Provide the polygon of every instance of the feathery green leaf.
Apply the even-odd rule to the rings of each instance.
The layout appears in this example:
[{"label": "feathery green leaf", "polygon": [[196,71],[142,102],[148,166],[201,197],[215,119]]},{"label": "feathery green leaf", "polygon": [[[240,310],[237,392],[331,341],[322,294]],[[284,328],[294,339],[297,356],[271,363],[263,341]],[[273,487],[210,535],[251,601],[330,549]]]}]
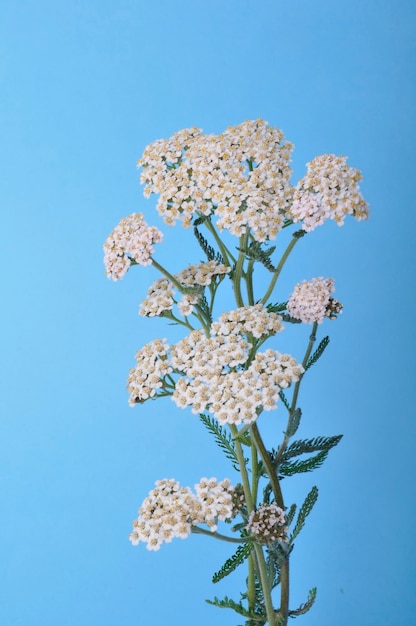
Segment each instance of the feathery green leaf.
[{"label": "feathery green leaf", "polygon": [[297,610],[289,610],[288,613],[290,617],[295,617],[307,613],[313,605],[316,597],[317,592],[317,588],[315,587],[309,591],[308,596],[308,600],[304,603],[299,606]]},{"label": "feathery green leaf", "polygon": [[309,369],[313,364],[317,362],[324,352],[330,341],[329,336],[327,336],[322,339],[314,353],[312,355],[307,362],[307,363],[305,367],[305,371]]},{"label": "feathery green leaf", "polygon": [[247,249],[243,250],[237,248],[238,251],[244,252],[245,256],[250,259],[262,263],[264,267],[273,273],[276,269],[270,260],[270,256],[275,250],[277,246],[273,246],[266,250],[262,248],[260,242],[256,241],[252,241]]},{"label": "feathery green leaf", "polygon": [[287,431],[286,429],[285,436],[288,438],[292,437],[296,432],[299,426],[302,414],[302,410],[298,407],[291,413],[289,417]]},{"label": "feathery green leaf", "polygon": [[295,527],[291,535],[290,540],[290,544],[292,544],[294,540],[298,535],[304,526],[306,518],[310,513],[317,500],[318,496],[318,490],[316,486],[313,486],[306,498],[300,509],[297,519]]},{"label": "feathery green leaf", "polygon": [[207,416],[204,414],[199,414],[200,419],[209,431],[214,437],[219,447],[224,451],[225,455],[231,462],[234,468],[239,472],[239,467],[238,460],[232,436],[228,433],[225,430],[218,422],[215,418]]},{"label": "feathery green leaf", "polygon": [[337,436],[325,437],[317,437],[312,439],[300,440],[294,441],[286,450],[283,454],[281,460],[282,463],[286,462],[291,458],[305,454],[323,451],[328,451],[337,445],[342,438],[342,434]]},{"label": "feathery green leaf", "polygon": [[220,608],[228,608],[232,609],[239,614],[252,620],[260,622],[264,625],[266,616],[265,615],[264,610],[260,613],[248,611],[243,605],[242,602],[236,602],[226,596],[221,600],[216,597],[212,600],[206,600],[207,603],[216,606]]},{"label": "feathery green leaf", "polygon": [[316,455],[307,459],[284,463],[279,464],[279,475],[282,477],[286,477],[294,475],[299,473],[303,473],[312,471],[320,467],[324,462],[328,454],[328,449],[320,452]]},{"label": "feathery green leaf", "polygon": [[248,556],[253,548],[253,543],[246,543],[239,546],[234,554],[228,559],[226,561],[219,571],[213,575],[212,582],[216,583],[234,571]]}]

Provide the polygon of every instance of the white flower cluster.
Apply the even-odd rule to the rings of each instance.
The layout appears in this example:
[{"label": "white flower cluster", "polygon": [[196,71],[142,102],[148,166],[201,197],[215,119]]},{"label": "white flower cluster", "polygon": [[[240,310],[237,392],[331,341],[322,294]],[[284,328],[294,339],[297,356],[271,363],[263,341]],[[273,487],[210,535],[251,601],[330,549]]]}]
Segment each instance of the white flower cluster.
[{"label": "white flower cluster", "polygon": [[149,287],[146,299],[141,303],[139,311],[140,315],[149,317],[158,316],[165,311],[172,310],[174,299],[173,297],[175,292],[173,285],[168,279],[163,277],[157,280]]},{"label": "white flower cluster", "polygon": [[[259,409],[270,410],[276,408],[278,397],[281,390],[299,379],[304,370],[290,355],[283,355],[276,351],[269,349],[262,353],[257,353],[251,363],[243,369],[249,358],[251,345],[240,333],[250,333],[259,337],[265,334],[271,334],[281,329],[280,319],[276,314],[267,312],[260,304],[224,314],[218,323],[211,325],[215,334],[208,338],[201,330],[195,331],[171,348],[171,365],[174,370],[182,372],[186,375],[178,380],[172,398],[179,407],[184,408],[191,405],[193,413],[198,414],[207,409],[223,424],[253,423],[257,418]],[[254,323],[257,315],[259,323]]]},{"label": "white flower cluster", "polygon": [[[148,290],[146,299],[141,303],[139,311],[140,315],[151,317],[160,315],[165,311],[171,311],[175,302],[174,296],[175,290],[173,285],[167,278],[162,278],[155,281]],[[180,272],[174,275],[177,281],[185,287],[191,287],[193,286],[202,287],[210,285],[214,277],[220,276],[230,272],[231,268],[215,260],[209,261],[189,266]],[[201,297],[202,291],[200,288],[197,293],[187,293],[183,294],[178,304],[180,315],[187,316],[193,312],[194,305],[198,303]]]},{"label": "white flower cluster", "polygon": [[179,219],[185,227],[189,227],[194,216],[215,214],[219,230],[228,229],[233,235],[240,236],[250,228],[253,236],[259,242],[275,238],[278,231],[282,228],[291,204],[293,191],[290,181],[292,172],[289,165],[292,148],[290,142],[282,143],[283,135],[279,129],[269,126],[263,119],[245,122],[234,127],[230,127],[220,135],[205,135],[196,128],[187,129],[174,134],[170,139],[157,141],[147,146],[137,165],[142,166],[141,182],[145,184],[144,194],[148,197],[153,193],[159,194],[157,209],[167,224],[173,225]]},{"label": "white flower cluster", "polygon": [[359,190],[358,182],[362,177],[358,170],[348,166],[346,162],[346,157],[340,157],[330,154],[317,157],[307,164],[307,174],[299,182],[295,189],[291,211],[293,222],[303,221],[302,228],[306,231],[312,231],[319,225],[323,224],[327,219],[333,219],[339,225],[343,225],[345,216],[350,213],[358,220],[368,219],[369,213],[368,207]]},{"label": "white flower cluster", "polygon": [[251,306],[241,307],[221,315],[218,321],[212,324],[212,330],[215,335],[223,335],[247,333],[253,335],[256,339],[266,335],[271,335],[283,330],[283,326],[281,323],[281,317],[275,313],[269,312],[261,303]]},{"label": "white flower cluster", "polygon": [[172,372],[168,357],[168,353],[169,347],[165,339],[157,339],[144,345],[136,354],[136,367],[130,370],[127,383],[127,390],[130,394],[129,399],[129,405],[132,406],[155,396],[157,390],[163,386],[163,378]]},{"label": "white flower cluster", "polygon": [[212,532],[216,531],[218,522],[232,518],[236,515],[235,498],[235,490],[228,479],[218,482],[216,478],[202,478],[199,484],[195,485],[195,493],[188,487],[181,487],[179,483],[173,479],[165,479],[156,481],[156,488],[152,490],[142,504],[139,510],[139,516],[133,523],[134,530],[129,536],[130,541],[136,546],[140,541],[147,543],[147,550],[158,550],[161,544],[171,542],[174,537],[185,538],[191,534],[193,526],[197,524],[207,524]]},{"label": "white flower cluster", "polygon": [[287,311],[293,317],[300,320],[305,323],[322,323],[326,316],[333,320],[342,309],[342,304],[331,297],[331,293],[335,291],[334,284],[334,280],[330,278],[317,277],[309,281],[305,280],[297,284],[287,303]]},{"label": "white flower cluster", "polygon": [[274,503],[270,504],[262,503],[257,510],[252,511],[248,519],[247,528],[254,537],[261,543],[268,544],[278,540],[287,540],[287,535],[289,530],[286,524],[285,511]]},{"label": "white flower cluster", "polygon": [[161,231],[155,227],[147,225],[143,218],[143,214],[137,213],[122,219],[106,240],[104,244],[104,262],[107,276],[115,281],[121,279],[126,273],[131,265],[132,259],[139,265],[149,265],[152,263],[151,256],[154,251],[153,245],[162,241],[163,235]]}]

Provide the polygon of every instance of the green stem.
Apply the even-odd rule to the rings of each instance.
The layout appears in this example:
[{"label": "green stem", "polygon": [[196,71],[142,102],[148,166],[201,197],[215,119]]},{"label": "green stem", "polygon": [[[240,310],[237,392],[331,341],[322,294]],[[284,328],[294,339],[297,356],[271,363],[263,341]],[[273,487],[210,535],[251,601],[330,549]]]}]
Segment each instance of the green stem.
[{"label": "green stem", "polygon": [[268,475],[269,476],[275,500],[278,506],[284,509],[284,503],[279,481],[268,452],[264,444],[256,423],[254,423],[250,429],[253,440],[259,452]]},{"label": "green stem", "polygon": [[[311,354],[314,343],[316,340],[317,322],[314,322],[305,354],[301,365],[305,368]],[[299,378],[295,385],[293,393],[291,405],[288,412],[289,414],[287,426],[285,431],[287,432],[289,426],[289,422],[292,415],[296,408],[299,391],[301,382],[303,378],[304,374],[302,374]],[[283,441],[276,455],[275,460],[275,464],[277,468],[279,464],[283,454],[286,449],[289,439],[289,437],[285,434]]]},{"label": "green stem", "polygon": [[238,307],[244,307],[245,305],[242,297],[241,290],[241,281],[243,273],[243,267],[245,256],[245,251],[247,247],[249,233],[248,229],[245,234],[240,237],[239,243],[239,247],[240,251],[234,271],[233,280],[235,299]]},{"label": "green stem", "polygon": [[302,236],[296,233],[292,235],[292,239],[286,249],[274,273],[271,281],[265,295],[262,300],[261,299],[262,304],[266,304],[274,289],[277,280],[281,272],[286,261],[297,242],[300,238]]},{"label": "green stem", "polygon": [[262,587],[267,619],[270,626],[276,626],[275,612],[272,601],[271,595],[271,591],[267,574],[266,564],[262,547],[259,544],[255,543],[254,548],[257,559],[258,572],[260,581]]},{"label": "green stem", "polygon": [[222,534],[215,531],[214,532],[197,526],[192,526],[191,532],[197,534],[202,534],[208,536],[227,542],[234,543],[238,543],[240,544],[254,541],[255,540],[249,537],[242,538],[230,537]]},{"label": "green stem", "polygon": [[252,279],[253,275],[254,265],[255,261],[251,259],[248,263],[247,269],[246,280],[247,289],[248,303],[251,306],[253,306],[255,302],[254,298],[253,281]]},{"label": "green stem", "polygon": [[237,262],[235,258],[222,241],[210,219],[204,221],[204,224],[213,236],[220,250],[222,256],[226,265],[230,267]]}]

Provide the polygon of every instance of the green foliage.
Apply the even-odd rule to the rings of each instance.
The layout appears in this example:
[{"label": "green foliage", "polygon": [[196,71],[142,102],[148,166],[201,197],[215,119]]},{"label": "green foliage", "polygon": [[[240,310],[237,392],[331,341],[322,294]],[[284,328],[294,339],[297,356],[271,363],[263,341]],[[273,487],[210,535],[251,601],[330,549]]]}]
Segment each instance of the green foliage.
[{"label": "green foliage", "polygon": [[207,257],[208,261],[215,260],[220,263],[224,263],[224,259],[220,253],[215,251],[215,250],[212,246],[208,244],[208,242],[199,231],[196,225],[202,222],[198,221],[203,218],[199,218],[195,221],[194,230],[194,234],[200,246]]},{"label": "green foliage", "polygon": [[303,473],[312,471],[320,467],[324,462],[329,452],[325,450],[320,452],[316,455],[305,460],[300,460],[292,462],[284,463],[279,464],[279,475],[282,477],[288,477],[298,473]]},{"label": "green foliage", "polygon": [[236,602],[226,596],[221,600],[216,597],[212,600],[206,600],[207,603],[216,606],[220,608],[229,608],[241,615],[263,625],[266,623],[266,617],[263,609],[259,608],[262,612],[253,612],[246,609],[241,602]]},{"label": "green foliage", "polygon": [[329,336],[325,336],[321,341],[318,346],[318,347],[309,359],[305,367],[305,371],[309,369],[313,364],[317,362],[324,352],[330,341]]},{"label": "green foliage", "polygon": [[263,264],[263,266],[271,272],[274,273],[276,269],[270,260],[270,256],[272,255],[276,248],[276,246],[272,246],[272,247],[266,250],[262,248],[260,242],[256,241],[252,241],[246,250],[242,250],[237,248],[238,251],[242,251],[248,259],[254,260],[259,262]]},{"label": "green foliage", "polygon": [[279,394],[279,396],[285,406],[288,411],[290,411],[290,405],[283,391],[280,391]]},{"label": "green foliage", "polygon": [[317,437],[312,439],[298,440],[294,441],[286,450],[281,457],[281,462],[283,463],[294,457],[304,454],[309,454],[321,451],[328,451],[337,445],[342,438],[342,434],[337,436],[325,437]]},{"label": "green foliage", "polygon": [[271,582],[271,589],[275,588],[280,582],[280,572],[282,564],[288,558],[293,546],[281,541],[277,541],[267,547],[267,557],[266,562],[268,577]]},{"label": "green foliage", "polygon": [[303,614],[307,613],[313,605],[315,601],[317,593],[317,588],[315,587],[309,591],[308,596],[308,600],[304,603],[299,606],[297,610],[289,610],[288,615],[293,618]]},{"label": "green foliage", "polygon": [[316,486],[313,486],[306,498],[300,509],[297,519],[295,527],[291,535],[290,540],[290,544],[292,544],[294,540],[298,535],[303,528],[307,517],[312,510],[317,500],[318,496],[318,490]]},{"label": "green foliage", "polygon": [[282,303],[277,303],[273,304],[269,303],[266,307],[267,311],[269,312],[280,313],[286,310],[287,305],[287,301]]},{"label": "green foliage", "polygon": [[234,554],[228,559],[226,561],[219,571],[213,575],[212,582],[216,583],[234,571],[239,565],[243,563],[250,553],[253,548],[253,543],[246,543],[239,546]]},{"label": "green foliage", "polygon": [[215,418],[203,414],[199,414],[200,419],[209,431],[214,437],[218,445],[223,451],[225,455],[231,462],[235,470],[239,472],[239,467],[238,460],[233,440],[230,434],[225,431],[225,430],[218,422]]},{"label": "green foliage", "polygon": [[294,435],[298,429],[301,420],[302,412],[299,407],[291,412],[289,417],[287,431],[286,429],[285,436],[289,439]]},{"label": "green foliage", "polygon": [[289,509],[289,510],[286,515],[286,522],[288,526],[290,526],[293,520],[297,509],[297,506],[294,502]]}]

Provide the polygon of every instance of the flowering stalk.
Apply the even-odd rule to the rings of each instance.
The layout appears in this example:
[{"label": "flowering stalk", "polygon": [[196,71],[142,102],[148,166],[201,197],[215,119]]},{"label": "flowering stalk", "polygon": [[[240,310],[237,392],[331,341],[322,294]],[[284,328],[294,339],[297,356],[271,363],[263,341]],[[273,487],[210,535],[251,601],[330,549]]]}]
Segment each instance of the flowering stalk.
[{"label": "flowering stalk", "polygon": [[[307,164],[307,173],[294,188],[291,184],[290,154],[293,146],[284,140],[282,132],[259,119],[231,127],[218,136],[205,134],[192,127],[148,146],[139,162],[145,196],[158,195],[157,210],[167,225],[190,226],[207,260],[175,273],[159,264],[154,258],[154,246],[164,238],[159,229],[146,223],[143,214],[134,214],[122,220],[104,243],[106,274],[115,281],[121,279],[132,265],[152,265],[162,276],[151,285],[139,309],[144,317],[162,316],[188,330],[188,334],[172,346],[165,338],[152,340],[136,352],[136,365],[130,370],[127,387],[131,406],[169,395],[179,408],[188,409],[200,419],[239,477],[233,486],[230,479],[202,478],[193,490],[172,479],[159,480],[142,503],[129,540],[135,545],[143,541],[153,551],[174,538],[200,534],[238,545],[236,551],[213,576],[214,583],[231,574],[238,567],[247,565],[247,586],[238,601],[216,598],[208,603],[230,609],[246,619],[246,625],[286,626],[289,617],[303,614],[311,608],[317,591],[312,588],[306,602],[296,609],[290,609],[289,559],[294,543],[317,499],[317,489],[314,485],[297,513],[297,505],[285,505],[280,479],[320,468],[330,450],[340,441],[342,435],[291,440],[300,427],[302,412],[298,404],[301,381],[309,369],[319,360],[328,344],[328,337],[324,337],[313,352],[319,325],[341,313],[342,305],[333,298],[334,279],[319,277],[297,283],[291,295],[280,294],[279,303],[273,303],[282,271],[301,236],[331,219],[341,226],[347,213],[359,220],[368,218],[368,208],[359,191],[360,172],[348,166],[345,158],[324,154]],[[283,323],[313,324],[302,362],[273,348],[278,334],[283,331]],[[261,416],[283,404],[287,411],[287,422],[282,441],[266,442],[261,433]],[[256,270],[272,274],[263,297],[255,303],[254,276]],[[269,247],[281,230],[300,225],[279,257],[278,245]],[[232,287],[236,308],[216,317],[221,295]],[[226,231],[237,239],[235,252],[226,244],[221,232]],[[219,523],[232,524],[227,533],[217,531]],[[276,607],[275,589],[280,585],[280,604]]]}]

